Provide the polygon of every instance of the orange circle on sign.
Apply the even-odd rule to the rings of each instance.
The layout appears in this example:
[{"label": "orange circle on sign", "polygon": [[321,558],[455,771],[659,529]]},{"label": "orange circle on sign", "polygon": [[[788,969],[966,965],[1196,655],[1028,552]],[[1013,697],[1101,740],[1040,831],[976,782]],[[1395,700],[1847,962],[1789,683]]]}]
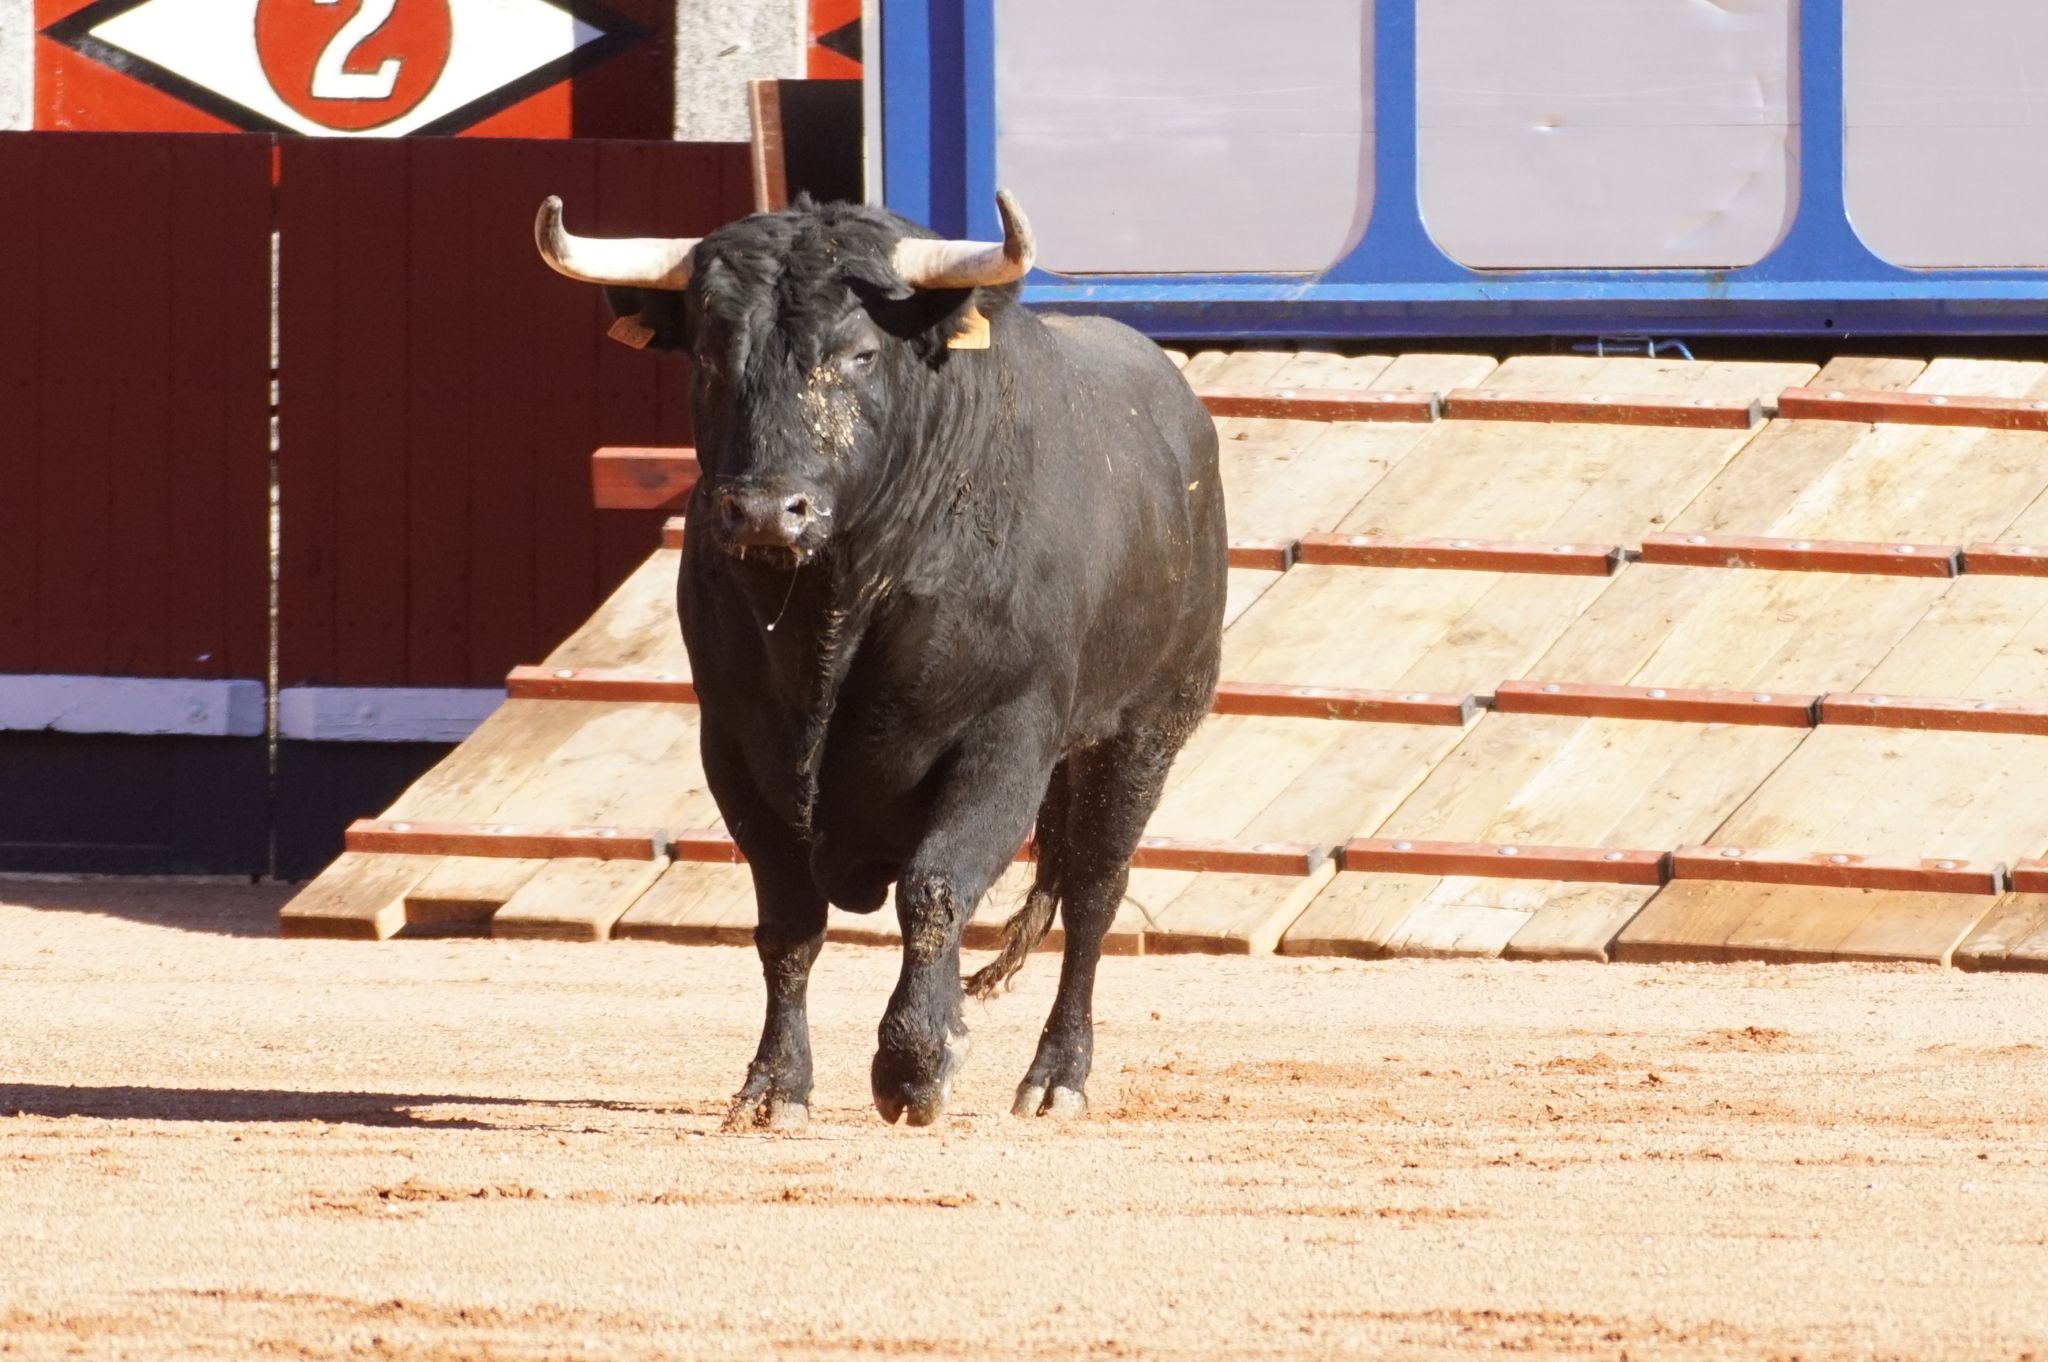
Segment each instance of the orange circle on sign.
[{"label": "orange circle on sign", "polygon": [[256,41],[262,68],[275,91],[289,107],[321,126],[339,131],[360,131],[387,124],[414,109],[431,91],[446,68],[453,42],[449,0],[259,0],[256,13]]}]

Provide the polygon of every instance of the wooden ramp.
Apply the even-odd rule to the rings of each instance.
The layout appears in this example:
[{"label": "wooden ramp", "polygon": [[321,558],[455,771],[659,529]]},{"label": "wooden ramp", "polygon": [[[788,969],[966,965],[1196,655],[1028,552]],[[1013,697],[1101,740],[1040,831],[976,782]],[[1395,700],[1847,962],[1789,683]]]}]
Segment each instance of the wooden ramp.
[{"label": "wooden ramp", "polygon": [[[2048,969],[2048,853],[2048,364],[1842,358],[1828,365],[1615,359],[1232,352],[1194,355],[1183,370],[1218,415],[1234,543],[1222,693],[1175,768],[1110,938],[1110,950],[1652,960],[1913,960],[1979,969]],[[659,549],[571,639],[508,681],[509,699],[476,734],[376,820],[351,829],[351,849],[282,911],[287,934],[367,937],[461,931],[580,940],[749,941],[753,900],[697,766],[697,715],[672,611],[677,548]],[[593,480],[602,504],[678,506],[695,474],[685,451],[600,451]],[[1030,881],[1019,864],[982,905],[969,944],[984,944]],[[893,941],[894,911],[831,916],[834,940]]]}]

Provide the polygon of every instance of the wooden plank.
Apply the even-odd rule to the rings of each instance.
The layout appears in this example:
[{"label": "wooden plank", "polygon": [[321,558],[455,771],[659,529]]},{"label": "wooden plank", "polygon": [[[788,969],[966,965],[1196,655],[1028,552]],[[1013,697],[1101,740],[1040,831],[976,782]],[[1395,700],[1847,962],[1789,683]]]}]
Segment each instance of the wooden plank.
[{"label": "wooden plank", "polygon": [[1444,394],[1441,413],[1446,420],[1486,420],[1520,422],[1606,424],[1747,430],[1759,424],[1763,416],[1762,402],[1757,399],[1695,397],[1658,399],[1634,399],[1606,394],[1573,394],[1461,389]]},{"label": "wooden plank", "polygon": [[750,130],[750,164],[753,186],[753,204],[755,212],[775,212],[787,208],[789,201],[781,91],[782,82],[774,79],[751,79],[747,83]]},{"label": "wooden plank", "polygon": [[1416,904],[1441,882],[1437,875],[1384,875],[1340,871],[1285,932],[1277,947],[1278,954],[1296,956],[1333,956],[1358,959],[1379,959],[1385,954],[1385,944],[1407,918]]},{"label": "wooden plank", "polygon": [[1229,564],[1232,568],[1262,569],[1277,572],[1285,571],[1294,564],[1297,546],[1294,541],[1286,539],[1233,539],[1228,548]]},{"label": "wooden plank", "polygon": [[1303,564],[1431,568],[1607,577],[1620,566],[1624,552],[1619,546],[1486,541],[1467,539],[1410,539],[1368,535],[1308,535],[1298,544],[1297,557]]},{"label": "wooden plank", "polygon": [[1336,874],[1335,862],[1324,858],[1312,873],[1297,877],[1227,873],[1204,873],[1153,917],[1153,925],[1145,931],[1145,953],[1271,954],[1286,931]]},{"label": "wooden plank", "polygon": [[663,941],[691,944],[752,945],[756,911],[752,876],[743,866],[675,861],[662,874],[658,881],[629,906],[611,930],[614,938]]},{"label": "wooden plank", "polygon": [[1226,681],[1219,684],[1211,712],[1227,714],[1307,717],[1362,722],[1463,726],[1478,709],[1473,696],[1413,691],[1401,692],[1313,686],[1290,686]]},{"label": "wooden plank", "polygon": [[346,846],[352,852],[376,852],[429,856],[470,856],[516,858],[581,858],[653,861],[664,856],[668,837],[661,829],[606,826],[550,826],[504,822],[480,823],[371,819],[356,819],[346,830]]},{"label": "wooden plank", "polygon": [[685,507],[700,476],[700,468],[693,449],[666,446],[608,446],[597,449],[591,460],[591,492],[594,506],[602,510],[635,510],[680,511]]},{"label": "wooden plank", "polygon": [[546,656],[545,665],[550,668],[628,668],[687,679],[691,674],[676,612],[676,594],[680,555],[675,551],[665,550],[649,555],[576,630]]},{"label": "wooden plank", "polygon": [[2037,892],[2017,892],[2004,897],[1953,952],[1952,961],[1957,968],[1974,971],[2048,972],[2048,894]]},{"label": "wooden plank", "polygon": [[449,855],[403,895],[404,913],[407,926],[444,929],[467,926],[486,933],[492,916],[550,861],[539,858],[513,859]]},{"label": "wooden plank", "polygon": [[361,940],[384,940],[405,926],[404,894],[434,867],[438,858],[430,856],[342,854],[280,910],[279,925],[283,937]]},{"label": "wooden plank", "polygon": [[1716,568],[1762,568],[1774,570],[1855,573],[1925,577],[1953,577],[1959,572],[1961,548],[1948,545],[1695,534],[1646,534],[1639,552],[1644,563]]},{"label": "wooden plank", "polygon": [[1617,937],[1643,908],[1645,891],[1594,884],[1544,890],[1541,904],[1500,950],[1502,959],[1528,961],[1565,960],[1609,962]]},{"label": "wooden plank", "polygon": [[1496,688],[1492,708],[1501,713],[1526,713],[1703,723],[1737,723],[1799,728],[1812,727],[1821,696],[1758,691],[1593,685],[1564,682],[1505,681]]},{"label": "wooden plank", "polygon": [[513,699],[605,701],[615,703],[652,702],[695,705],[697,699],[694,685],[686,676],[626,668],[521,666],[513,668],[506,678],[507,697]]},{"label": "wooden plank", "polygon": [[579,858],[551,859],[497,910],[489,924],[493,938],[593,941],[608,940],[615,924],[640,896],[652,887],[668,867],[666,859],[631,861]]}]

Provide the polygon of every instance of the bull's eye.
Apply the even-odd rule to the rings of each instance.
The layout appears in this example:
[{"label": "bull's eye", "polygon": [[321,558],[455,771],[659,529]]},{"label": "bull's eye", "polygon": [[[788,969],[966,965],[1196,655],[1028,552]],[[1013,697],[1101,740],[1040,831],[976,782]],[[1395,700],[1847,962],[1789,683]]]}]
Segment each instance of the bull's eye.
[{"label": "bull's eye", "polygon": [[850,355],[848,363],[856,369],[865,369],[871,367],[878,357],[878,349],[869,347],[857,351]]}]

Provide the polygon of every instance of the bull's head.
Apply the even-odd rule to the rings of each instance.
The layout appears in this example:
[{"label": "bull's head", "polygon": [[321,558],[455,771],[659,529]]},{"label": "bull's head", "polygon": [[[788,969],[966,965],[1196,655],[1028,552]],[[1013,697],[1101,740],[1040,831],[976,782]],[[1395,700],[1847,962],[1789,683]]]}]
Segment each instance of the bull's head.
[{"label": "bull's head", "polygon": [[914,432],[925,384],[943,360],[948,339],[968,321],[975,288],[1013,284],[1033,266],[1034,244],[1029,224],[1010,193],[998,194],[1003,242],[939,240],[883,210],[850,205],[809,205],[740,220],[702,239],[578,237],[563,229],[561,200],[549,197],[535,222],[537,244],[548,265],[571,278],[604,285],[627,342],[689,352],[696,362],[694,400],[704,524],[729,553],[798,564],[823,547],[884,476],[878,464]]}]

